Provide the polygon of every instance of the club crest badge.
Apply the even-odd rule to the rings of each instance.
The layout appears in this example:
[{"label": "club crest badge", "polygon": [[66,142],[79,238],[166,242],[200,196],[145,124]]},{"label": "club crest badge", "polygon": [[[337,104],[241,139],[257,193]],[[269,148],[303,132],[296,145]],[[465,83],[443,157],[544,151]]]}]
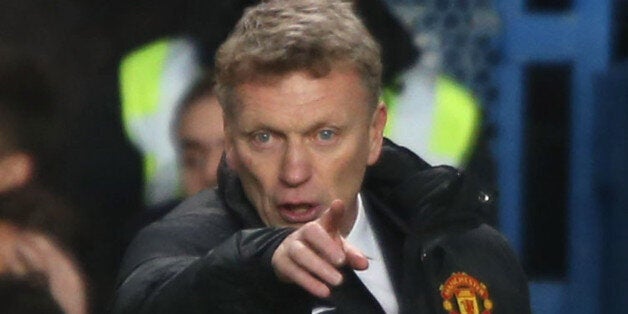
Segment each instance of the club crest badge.
[{"label": "club crest badge", "polygon": [[489,297],[487,286],[475,278],[463,272],[455,272],[439,287],[443,300],[443,307],[449,314],[492,314],[493,304]]}]

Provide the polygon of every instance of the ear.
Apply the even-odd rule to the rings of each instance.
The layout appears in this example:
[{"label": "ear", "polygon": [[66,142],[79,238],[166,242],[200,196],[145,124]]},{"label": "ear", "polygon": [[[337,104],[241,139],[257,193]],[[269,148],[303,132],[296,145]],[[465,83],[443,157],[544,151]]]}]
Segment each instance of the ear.
[{"label": "ear", "polygon": [[383,143],[383,134],[387,119],[387,110],[385,104],[381,101],[376,108],[373,114],[371,123],[369,131],[369,137],[370,145],[369,150],[368,165],[372,165],[378,160],[381,150]]},{"label": "ear", "polygon": [[12,153],[6,156],[0,158],[0,192],[11,190],[25,185],[30,182],[34,174],[34,162],[31,156],[21,152],[19,153]]}]

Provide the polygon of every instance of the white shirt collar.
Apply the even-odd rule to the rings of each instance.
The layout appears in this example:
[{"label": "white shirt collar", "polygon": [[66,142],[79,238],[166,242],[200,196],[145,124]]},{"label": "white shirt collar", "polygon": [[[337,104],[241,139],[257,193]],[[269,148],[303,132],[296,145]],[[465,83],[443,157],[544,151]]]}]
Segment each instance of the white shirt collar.
[{"label": "white shirt collar", "polygon": [[355,271],[356,274],[380,304],[386,313],[398,313],[398,304],[386,266],[384,261],[382,252],[363,204],[360,193],[357,198],[358,209],[356,220],[346,239],[349,243],[362,252],[369,260],[369,268],[363,271]]}]

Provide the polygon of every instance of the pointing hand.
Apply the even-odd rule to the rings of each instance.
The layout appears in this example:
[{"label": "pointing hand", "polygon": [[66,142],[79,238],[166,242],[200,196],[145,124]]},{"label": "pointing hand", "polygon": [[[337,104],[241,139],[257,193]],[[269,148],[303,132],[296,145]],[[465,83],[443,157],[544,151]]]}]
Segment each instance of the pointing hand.
[{"label": "pointing hand", "polygon": [[283,281],[295,283],[316,296],[323,298],[327,297],[331,294],[330,286],[339,286],[343,280],[342,274],[338,269],[346,265],[357,270],[365,270],[368,266],[368,261],[364,255],[345,241],[340,232],[340,228],[345,209],[344,203],[340,200],[334,200],[329,209],[322,214],[319,218],[302,226],[284,240],[273,254],[272,263],[276,275]]}]

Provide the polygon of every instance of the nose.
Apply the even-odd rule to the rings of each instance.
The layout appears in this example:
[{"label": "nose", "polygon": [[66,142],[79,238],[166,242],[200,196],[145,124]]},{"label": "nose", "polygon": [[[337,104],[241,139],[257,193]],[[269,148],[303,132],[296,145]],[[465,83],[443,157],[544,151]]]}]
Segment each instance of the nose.
[{"label": "nose", "polygon": [[308,181],[312,175],[312,171],[310,157],[306,149],[302,143],[289,143],[286,149],[280,172],[280,180],[286,185],[290,187],[296,187]]}]

